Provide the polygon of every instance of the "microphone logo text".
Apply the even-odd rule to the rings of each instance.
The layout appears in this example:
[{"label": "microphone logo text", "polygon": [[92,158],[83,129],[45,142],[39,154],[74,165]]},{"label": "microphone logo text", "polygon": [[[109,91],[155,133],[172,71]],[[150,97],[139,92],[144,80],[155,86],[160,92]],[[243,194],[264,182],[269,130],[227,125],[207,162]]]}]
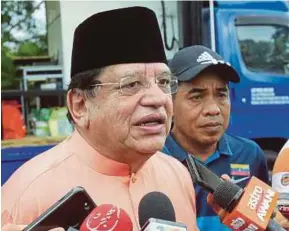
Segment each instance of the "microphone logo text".
[{"label": "microphone logo text", "polygon": [[242,218],[238,217],[237,219],[233,220],[232,221],[230,225],[230,228],[231,226],[233,230],[235,230],[240,229],[244,224],[245,226],[245,222]]},{"label": "microphone logo text", "polygon": [[257,212],[257,216],[260,220],[264,222],[265,220],[265,218],[270,207],[272,201],[276,193],[274,191],[269,188],[265,191],[264,191],[262,187],[258,186],[255,186],[253,191],[249,198],[248,204],[247,204],[250,209],[255,211]]},{"label": "microphone logo text", "polygon": [[242,218],[239,217],[233,220],[232,221],[230,225],[230,226],[232,229],[233,230],[251,231],[257,231],[258,229],[258,227],[253,224],[248,224],[246,228],[246,223]]},{"label": "microphone logo text", "polygon": [[86,221],[86,227],[89,231],[93,231],[100,230],[98,231],[104,230],[113,231],[117,226],[119,222],[120,215],[120,211],[118,207],[114,206],[108,207],[107,205],[107,211],[101,211],[94,214],[92,213],[88,218]]}]

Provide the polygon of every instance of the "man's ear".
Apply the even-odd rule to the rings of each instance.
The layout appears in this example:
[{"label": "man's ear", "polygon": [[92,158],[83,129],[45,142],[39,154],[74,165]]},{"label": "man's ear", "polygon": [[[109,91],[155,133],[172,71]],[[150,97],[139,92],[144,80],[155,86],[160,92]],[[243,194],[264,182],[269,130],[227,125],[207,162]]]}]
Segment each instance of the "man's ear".
[{"label": "man's ear", "polygon": [[67,99],[67,106],[73,120],[75,124],[83,128],[88,128],[89,126],[89,124],[88,111],[85,103],[86,99],[83,93],[80,91],[76,89],[73,89],[68,91],[66,101]]}]

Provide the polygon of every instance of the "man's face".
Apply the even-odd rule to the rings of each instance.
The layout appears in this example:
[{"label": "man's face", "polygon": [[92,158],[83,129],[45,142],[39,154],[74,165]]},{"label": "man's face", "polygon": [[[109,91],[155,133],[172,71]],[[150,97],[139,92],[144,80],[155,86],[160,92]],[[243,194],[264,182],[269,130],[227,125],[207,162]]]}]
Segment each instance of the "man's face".
[{"label": "man's face", "polygon": [[227,128],[229,123],[230,109],[229,91],[227,86],[227,82],[222,79],[216,74],[209,72],[204,72],[189,82],[182,82],[179,87],[179,89],[173,102],[174,110],[174,123],[173,132],[181,133],[181,136],[185,137],[194,142],[201,144],[214,144],[219,141],[220,138]]},{"label": "man's face", "polygon": [[92,98],[87,106],[89,110],[89,128],[90,140],[95,140],[95,146],[102,144],[110,149],[118,152],[121,150],[125,151],[131,149],[141,153],[152,154],[162,149],[167,135],[170,129],[172,114],[172,102],[171,95],[165,94],[155,83],[155,77],[161,75],[170,76],[169,68],[164,63],[154,63],[150,64],[123,64],[111,66],[105,69],[98,79],[101,83],[117,83],[121,81],[130,82],[125,79],[141,79],[151,84],[150,87],[145,88],[132,95],[124,94],[128,91],[137,87],[140,82],[134,82],[130,84],[122,85],[121,90],[119,84],[102,86],[95,90],[96,94],[94,98]]}]

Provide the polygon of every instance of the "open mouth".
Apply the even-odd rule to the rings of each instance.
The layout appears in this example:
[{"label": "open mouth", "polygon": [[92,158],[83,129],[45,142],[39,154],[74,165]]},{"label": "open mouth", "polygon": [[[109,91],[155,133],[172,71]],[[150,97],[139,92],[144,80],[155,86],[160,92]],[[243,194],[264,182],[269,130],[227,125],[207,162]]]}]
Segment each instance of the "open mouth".
[{"label": "open mouth", "polygon": [[165,116],[164,116],[160,114],[151,114],[153,115],[149,115],[144,117],[134,125],[137,126],[147,126],[145,127],[160,125],[165,124]]}]

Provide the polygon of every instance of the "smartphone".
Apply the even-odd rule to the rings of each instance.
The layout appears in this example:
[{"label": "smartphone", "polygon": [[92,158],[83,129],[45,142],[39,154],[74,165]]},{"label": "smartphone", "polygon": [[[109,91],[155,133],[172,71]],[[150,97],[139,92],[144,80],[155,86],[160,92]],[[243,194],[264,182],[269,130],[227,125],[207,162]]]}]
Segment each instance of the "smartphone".
[{"label": "smartphone", "polygon": [[224,181],[221,178],[209,169],[190,155],[189,154],[186,160],[186,164],[190,173],[191,176],[194,183],[196,183],[200,185],[209,191],[209,192],[214,193],[215,189]]},{"label": "smartphone", "polygon": [[66,231],[70,227],[74,228],[79,229],[82,223],[85,219],[96,206],[96,205],[92,199],[83,187],[78,186],[69,191],[64,197],[59,200],[35,220],[26,227],[23,231],[46,231],[53,228],[60,227],[64,228]]}]

